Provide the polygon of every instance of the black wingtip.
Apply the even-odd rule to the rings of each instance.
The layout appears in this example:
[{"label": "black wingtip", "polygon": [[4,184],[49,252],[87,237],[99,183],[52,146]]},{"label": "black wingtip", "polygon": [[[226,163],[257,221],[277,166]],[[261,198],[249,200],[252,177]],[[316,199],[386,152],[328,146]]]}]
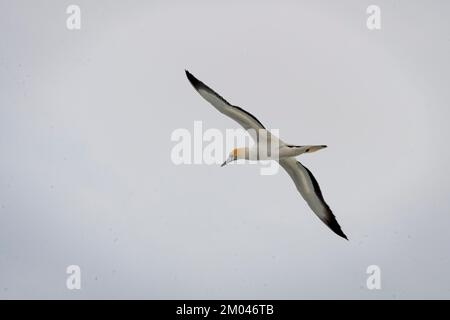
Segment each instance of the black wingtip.
[{"label": "black wingtip", "polygon": [[345,235],[343,231],[339,228],[339,230],[332,229],[336,234],[348,241],[349,241],[348,237]]},{"label": "black wingtip", "polygon": [[345,234],[342,230],[334,215],[330,218],[326,220],[328,221],[324,221],[329,228],[336,234],[341,237],[349,241],[348,237]]},{"label": "black wingtip", "polygon": [[335,223],[331,224],[330,225],[331,230],[335,232],[338,235],[348,241],[349,241],[348,237],[344,233],[339,225],[335,219]]},{"label": "black wingtip", "polygon": [[189,81],[193,86],[193,87],[197,89],[201,84],[201,82],[187,70],[185,70],[185,73]]}]

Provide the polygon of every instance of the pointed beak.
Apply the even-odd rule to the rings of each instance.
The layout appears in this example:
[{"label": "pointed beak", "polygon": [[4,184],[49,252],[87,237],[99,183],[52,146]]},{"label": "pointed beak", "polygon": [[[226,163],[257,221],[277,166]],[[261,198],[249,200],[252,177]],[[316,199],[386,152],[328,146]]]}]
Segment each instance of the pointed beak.
[{"label": "pointed beak", "polygon": [[233,161],[233,158],[232,157],[228,157],[227,160],[226,160],[222,163],[221,167],[223,167],[227,164]]}]

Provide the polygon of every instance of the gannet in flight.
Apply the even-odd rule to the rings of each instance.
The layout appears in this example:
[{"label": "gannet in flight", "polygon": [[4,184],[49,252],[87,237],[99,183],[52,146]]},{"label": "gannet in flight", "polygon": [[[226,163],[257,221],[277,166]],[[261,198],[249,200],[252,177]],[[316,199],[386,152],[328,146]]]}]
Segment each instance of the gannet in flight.
[{"label": "gannet in flight", "polygon": [[213,90],[193,76],[189,71],[185,70],[187,78],[199,94],[219,111],[239,123],[245,130],[258,132],[256,146],[251,148],[236,148],[231,151],[228,157],[222,166],[239,159],[256,160],[262,160],[258,151],[260,141],[258,139],[260,133],[264,133],[272,142],[276,140],[279,151],[276,159],[279,163],[287,172],[294,182],[299,192],[316,215],[333,231],[338,235],[348,240],[337,221],[331,210],[323,198],[320,188],[312,173],[294,157],[304,153],[311,153],[327,147],[323,145],[297,146],[290,145],[285,143],[267,131],[260,121],[250,113],[237,106],[233,106]]}]

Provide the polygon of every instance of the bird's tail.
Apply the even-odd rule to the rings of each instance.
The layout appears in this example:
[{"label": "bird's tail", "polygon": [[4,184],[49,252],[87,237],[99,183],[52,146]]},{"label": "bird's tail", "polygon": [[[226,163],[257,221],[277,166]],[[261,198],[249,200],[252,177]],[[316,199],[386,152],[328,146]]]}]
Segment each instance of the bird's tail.
[{"label": "bird's tail", "polygon": [[312,145],[304,146],[286,145],[290,148],[292,148],[296,149],[297,152],[298,150],[298,154],[306,153],[310,153],[318,151],[327,147],[326,145]]}]

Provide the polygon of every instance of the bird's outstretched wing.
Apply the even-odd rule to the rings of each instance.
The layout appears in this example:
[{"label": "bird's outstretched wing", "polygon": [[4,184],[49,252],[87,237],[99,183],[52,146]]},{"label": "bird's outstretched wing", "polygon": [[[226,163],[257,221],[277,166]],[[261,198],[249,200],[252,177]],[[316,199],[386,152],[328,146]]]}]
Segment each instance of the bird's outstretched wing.
[{"label": "bird's outstretched wing", "polygon": [[294,158],[287,158],[279,160],[280,165],[284,168],[293,180],[298,190],[313,211],[328,227],[338,235],[348,240],[347,236],[345,235],[332,212],[323,197],[319,186],[312,173],[304,166]]},{"label": "bird's outstretched wing", "polygon": [[201,96],[211,104],[220,112],[231,118],[237,122],[246,130],[253,129],[257,133],[261,129],[265,129],[262,123],[254,116],[248,112],[241,108],[237,106],[233,106],[217,93],[202,82],[193,76],[189,71],[185,70],[188,79],[192,85]]}]

